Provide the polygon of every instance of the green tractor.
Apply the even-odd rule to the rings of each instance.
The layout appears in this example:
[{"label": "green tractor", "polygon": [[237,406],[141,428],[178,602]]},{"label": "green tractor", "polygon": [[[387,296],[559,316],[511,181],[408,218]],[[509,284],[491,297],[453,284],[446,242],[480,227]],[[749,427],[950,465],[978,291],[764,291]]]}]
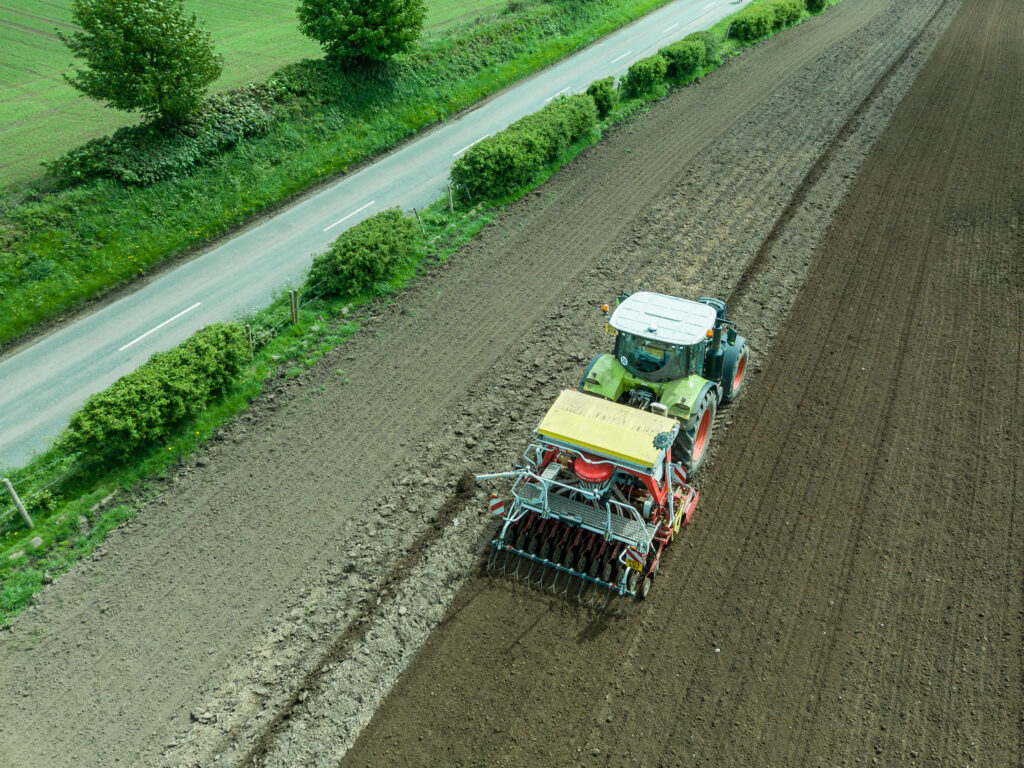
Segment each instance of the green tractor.
[{"label": "green tractor", "polygon": [[746,340],[737,334],[735,324],[726,318],[726,303],[716,298],[701,298],[695,301],[654,293],[622,294],[605,330],[616,335],[614,353],[597,355],[586,370],[578,387],[581,391],[676,419],[681,425],[672,450],[673,459],[685,467],[687,478],[692,478],[704,461],[715,415],[719,404],[733,402],[741,393],[749,355]]}]

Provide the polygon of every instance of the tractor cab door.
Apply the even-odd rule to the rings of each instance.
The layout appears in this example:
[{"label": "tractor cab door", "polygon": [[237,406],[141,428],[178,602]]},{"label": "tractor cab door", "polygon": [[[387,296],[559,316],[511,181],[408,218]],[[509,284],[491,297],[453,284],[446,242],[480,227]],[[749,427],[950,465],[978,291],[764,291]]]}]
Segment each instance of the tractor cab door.
[{"label": "tractor cab door", "polygon": [[695,375],[702,376],[703,372],[706,346],[706,342],[702,341],[687,348],[687,358],[685,368],[687,375]]}]

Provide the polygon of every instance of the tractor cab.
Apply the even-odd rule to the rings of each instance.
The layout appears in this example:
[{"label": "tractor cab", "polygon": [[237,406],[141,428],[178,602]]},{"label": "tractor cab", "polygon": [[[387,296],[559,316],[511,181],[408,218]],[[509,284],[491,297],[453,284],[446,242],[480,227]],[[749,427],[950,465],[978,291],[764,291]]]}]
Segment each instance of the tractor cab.
[{"label": "tractor cab", "polygon": [[737,335],[734,323],[726,317],[726,304],[719,299],[703,298],[696,301],[648,292],[623,295],[607,322],[607,329],[617,336],[612,354],[597,355],[579,383],[581,391],[634,407],[675,418],[682,425],[673,452],[685,462],[690,477],[702,463],[715,412],[720,403],[732,401],[738,396],[745,371],[748,352],[745,339]]},{"label": "tractor cab", "polygon": [[622,366],[630,373],[653,382],[664,382],[702,372],[705,342],[713,331],[717,316],[715,308],[707,304],[679,298],[644,292],[631,295],[618,305],[610,319],[609,326],[616,331],[614,354]]}]

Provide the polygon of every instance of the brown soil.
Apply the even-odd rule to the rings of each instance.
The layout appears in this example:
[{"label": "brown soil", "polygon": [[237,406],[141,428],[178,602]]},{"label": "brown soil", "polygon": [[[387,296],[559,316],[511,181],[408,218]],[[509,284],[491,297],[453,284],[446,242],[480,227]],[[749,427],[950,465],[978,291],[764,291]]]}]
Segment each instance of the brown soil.
[{"label": "brown soil", "polygon": [[1022,17],[1011,0],[968,0],[869,158],[843,206],[764,368],[755,378],[705,481],[700,516],[666,563],[652,598],[631,621],[598,619],[498,581],[472,581],[342,764],[346,765],[855,765],[1020,765],[1021,749],[1022,573],[1024,546],[1015,512],[1020,509],[1024,308],[1022,150],[1015,127],[1024,115]]},{"label": "brown soil", "polygon": [[[1020,24],[1008,2],[972,0],[932,61],[954,61],[953,69],[921,80],[865,169],[826,246],[817,249],[825,224],[957,5],[941,1],[852,0],[766,43],[624,126],[502,217],[477,240],[372,318],[353,340],[301,378],[278,382],[199,459],[167,480],[165,493],[80,567],[58,580],[16,623],[0,649],[0,753],[13,765],[211,764],[333,764],[443,612],[494,525],[483,515],[482,493],[456,494],[462,472],[505,466],[514,459],[546,404],[605,343],[595,306],[621,288],[734,296],[733,310],[764,360],[745,401],[719,419],[718,455],[705,478],[699,516],[665,566],[651,602],[626,621],[610,621],[510,585],[473,578],[349,757],[354,764],[675,763],[694,754],[713,763],[843,762],[917,752],[924,759],[1009,763],[1020,754],[1021,551],[1009,514],[1019,497],[1020,266],[1020,149],[1009,128],[1021,103]],[[950,170],[936,181],[928,148],[938,146]],[[921,106],[939,89],[944,123]],[[988,120],[961,121],[969,97]],[[810,278],[789,324],[782,323],[809,269]]]}]

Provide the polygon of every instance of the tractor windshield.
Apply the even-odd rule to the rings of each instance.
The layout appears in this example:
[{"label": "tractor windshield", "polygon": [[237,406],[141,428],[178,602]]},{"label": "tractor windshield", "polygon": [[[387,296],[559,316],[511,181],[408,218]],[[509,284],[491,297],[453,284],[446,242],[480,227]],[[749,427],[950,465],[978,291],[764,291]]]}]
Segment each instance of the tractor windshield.
[{"label": "tractor windshield", "polygon": [[621,364],[632,374],[648,381],[657,382],[674,380],[685,376],[688,349],[623,332],[619,332],[616,339],[615,354]]}]

